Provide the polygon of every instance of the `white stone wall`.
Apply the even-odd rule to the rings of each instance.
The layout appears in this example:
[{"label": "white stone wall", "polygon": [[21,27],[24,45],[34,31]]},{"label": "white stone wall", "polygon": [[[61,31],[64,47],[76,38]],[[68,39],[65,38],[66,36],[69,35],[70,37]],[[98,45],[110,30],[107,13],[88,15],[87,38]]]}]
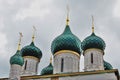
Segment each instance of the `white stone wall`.
[{"label": "white stone wall", "polygon": [[[98,49],[89,49],[85,51],[84,54],[84,70],[87,71],[101,70],[104,70],[103,59],[103,51],[102,51]],[[93,63],[91,63],[91,54],[93,54]]]},{"label": "white stone wall", "polygon": [[[21,74],[22,76],[31,75],[36,75],[37,73],[39,61],[38,60],[31,57],[32,58],[28,57],[24,57],[24,64],[22,68],[22,73]],[[27,61],[26,70],[25,68],[26,60]]]},{"label": "white stone wall", "polygon": [[11,65],[9,77],[11,79],[13,79],[18,78],[16,79],[20,80],[20,75],[22,68],[20,65],[14,64],[12,65]]},{"label": "white stone wall", "polygon": [[96,74],[92,75],[94,74],[90,75],[82,75],[74,76],[60,77],[59,80],[117,80],[117,78],[114,73],[106,73],[102,74]]},{"label": "white stone wall", "polygon": [[[54,56],[54,69],[53,73],[60,73],[73,72],[79,72],[80,56],[78,56],[72,53],[68,52],[63,52],[59,53],[59,54]],[[63,68],[63,72],[61,72],[61,59],[65,59],[64,60],[63,66],[64,64]],[[77,54],[78,54],[78,53],[77,52]]]}]

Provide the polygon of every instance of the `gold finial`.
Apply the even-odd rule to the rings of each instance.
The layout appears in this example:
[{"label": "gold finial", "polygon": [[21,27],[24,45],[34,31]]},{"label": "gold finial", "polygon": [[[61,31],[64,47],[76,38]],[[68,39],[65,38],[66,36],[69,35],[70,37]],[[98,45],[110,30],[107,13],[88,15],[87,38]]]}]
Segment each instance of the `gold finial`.
[{"label": "gold finial", "polygon": [[92,15],[92,33],[94,33],[94,17]]},{"label": "gold finial", "polygon": [[18,44],[18,50],[20,50],[21,40],[21,39],[23,36],[21,32],[19,32],[20,36]]},{"label": "gold finial", "polygon": [[50,58],[50,63],[52,63],[52,55]]},{"label": "gold finial", "polygon": [[67,14],[66,25],[69,25],[69,5],[67,5]]},{"label": "gold finial", "polygon": [[33,28],[33,33],[32,38],[32,42],[34,42],[35,37],[35,33],[36,29],[34,25]]}]

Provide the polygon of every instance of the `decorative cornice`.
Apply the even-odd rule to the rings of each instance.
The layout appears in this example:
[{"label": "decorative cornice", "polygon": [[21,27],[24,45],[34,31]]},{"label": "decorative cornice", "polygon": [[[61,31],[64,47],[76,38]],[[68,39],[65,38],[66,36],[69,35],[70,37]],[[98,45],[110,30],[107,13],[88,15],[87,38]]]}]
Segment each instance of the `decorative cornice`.
[{"label": "decorative cornice", "polygon": [[87,53],[89,51],[95,50],[100,52],[103,53],[104,56],[104,51],[100,50],[102,49],[90,48],[92,49],[88,49],[83,52],[83,55]]},{"label": "decorative cornice", "polygon": [[33,56],[25,56],[22,58],[28,58],[36,60],[36,61],[40,62],[41,61],[37,58]]},{"label": "decorative cornice", "polygon": [[68,53],[76,55],[79,59],[80,58],[80,54],[74,51],[68,50],[62,50],[57,52],[53,55],[55,56],[60,54],[64,54]]}]

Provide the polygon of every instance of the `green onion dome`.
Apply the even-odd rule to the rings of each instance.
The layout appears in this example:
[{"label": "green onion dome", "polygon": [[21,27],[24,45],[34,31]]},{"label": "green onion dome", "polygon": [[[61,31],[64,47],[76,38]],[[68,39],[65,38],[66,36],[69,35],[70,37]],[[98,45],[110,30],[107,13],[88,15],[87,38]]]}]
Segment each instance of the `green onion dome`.
[{"label": "green onion dome", "polygon": [[31,42],[31,44],[22,48],[21,51],[21,53],[23,57],[26,56],[33,56],[39,59],[41,59],[42,55],[42,53],[40,49],[34,45],[34,42]]},{"label": "green onion dome", "polygon": [[53,74],[53,66],[51,62],[47,67],[43,68],[41,72],[41,75],[46,75]]},{"label": "green onion dome", "polygon": [[57,52],[57,51],[64,50],[69,50],[77,52],[80,54],[81,52],[81,42],[78,38],[78,37],[75,36],[71,31],[69,25],[67,25],[64,31],[61,35],[54,39],[51,46],[51,50],[53,54]]},{"label": "green onion dome", "polygon": [[22,66],[23,66],[24,62],[24,60],[20,53],[20,50],[17,50],[16,54],[11,57],[10,60],[10,64],[13,65],[11,64],[16,64]]},{"label": "green onion dome", "polygon": [[104,68],[105,70],[109,70],[113,69],[112,65],[109,63],[105,61],[104,62]]},{"label": "green onion dome", "polygon": [[82,44],[82,48],[85,52],[86,49],[95,48],[99,49],[104,50],[106,45],[102,38],[99,37],[94,34],[96,33],[92,33],[92,34],[83,40]]}]

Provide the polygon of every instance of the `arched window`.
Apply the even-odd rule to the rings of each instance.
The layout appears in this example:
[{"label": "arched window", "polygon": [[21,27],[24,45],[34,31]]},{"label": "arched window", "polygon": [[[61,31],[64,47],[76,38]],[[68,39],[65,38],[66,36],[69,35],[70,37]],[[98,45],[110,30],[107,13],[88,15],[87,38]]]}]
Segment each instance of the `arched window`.
[{"label": "arched window", "polygon": [[91,62],[93,65],[93,53],[91,53]]},{"label": "arched window", "polygon": [[36,71],[37,73],[38,64],[37,62],[36,65]]},{"label": "arched window", "polygon": [[61,62],[61,72],[63,72],[64,64],[64,59],[62,57]]},{"label": "arched window", "polygon": [[27,66],[27,61],[26,59],[25,64],[24,70],[26,70]]}]

